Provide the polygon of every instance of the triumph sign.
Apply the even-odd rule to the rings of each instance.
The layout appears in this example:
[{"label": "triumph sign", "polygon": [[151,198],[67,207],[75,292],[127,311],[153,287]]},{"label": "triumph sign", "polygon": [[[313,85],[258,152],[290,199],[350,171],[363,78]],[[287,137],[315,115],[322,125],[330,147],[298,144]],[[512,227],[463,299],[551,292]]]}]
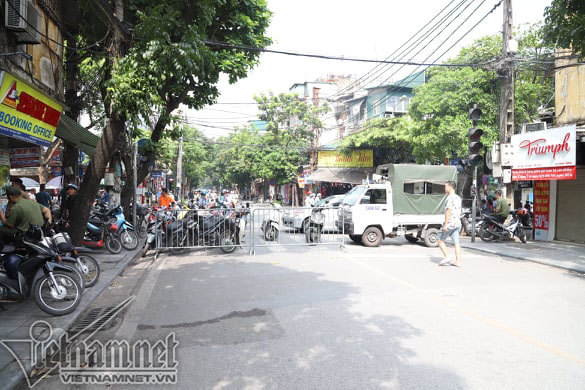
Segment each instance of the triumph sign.
[{"label": "triumph sign", "polygon": [[537,180],[574,180],[576,176],[576,125],[562,127],[512,136],[511,142],[514,151],[512,171],[512,180],[516,181]]}]

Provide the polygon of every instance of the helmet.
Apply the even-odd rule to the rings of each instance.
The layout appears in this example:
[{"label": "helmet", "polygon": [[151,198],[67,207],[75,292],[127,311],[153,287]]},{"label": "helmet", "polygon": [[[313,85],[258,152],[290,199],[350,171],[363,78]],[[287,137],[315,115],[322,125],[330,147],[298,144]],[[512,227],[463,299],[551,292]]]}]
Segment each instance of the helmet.
[{"label": "helmet", "polygon": [[64,189],[66,190],[71,189],[73,189],[78,190],[78,186],[76,184],[70,183],[71,184],[67,184]]}]

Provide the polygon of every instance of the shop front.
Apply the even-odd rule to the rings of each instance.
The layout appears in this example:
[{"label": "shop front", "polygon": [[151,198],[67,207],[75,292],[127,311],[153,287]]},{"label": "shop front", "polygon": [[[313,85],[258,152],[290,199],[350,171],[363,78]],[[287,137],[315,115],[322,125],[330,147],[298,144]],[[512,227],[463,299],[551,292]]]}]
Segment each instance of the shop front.
[{"label": "shop front", "polygon": [[523,182],[532,181],[535,240],[564,240],[578,242],[585,242],[585,235],[583,231],[583,222],[585,218],[585,208],[582,203],[585,198],[585,168],[579,166],[582,160],[582,152],[575,125],[571,125],[546,130],[514,135],[512,139],[513,153],[512,181]]}]

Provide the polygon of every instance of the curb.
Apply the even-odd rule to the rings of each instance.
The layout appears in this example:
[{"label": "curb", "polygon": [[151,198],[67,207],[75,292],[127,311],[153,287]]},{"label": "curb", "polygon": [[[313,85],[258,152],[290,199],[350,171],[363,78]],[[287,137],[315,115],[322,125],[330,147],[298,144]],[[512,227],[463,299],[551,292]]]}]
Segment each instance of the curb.
[{"label": "curb", "polygon": [[491,254],[499,256],[511,258],[517,260],[523,261],[527,261],[556,268],[562,269],[574,272],[585,274],[585,267],[581,266],[567,265],[550,260],[530,258],[493,250],[482,248],[475,247],[470,244],[462,244],[461,247],[463,248]]},{"label": "curb", "polygon": [[[59,337],[70,327],[75,323],[80,316],[101,294],[112,282],[116,278],[124,271],[128,264],[140,257],[141,251],[141,247],[139,244],[139,248],[134,251],[127,253],[117,264],[108,277],[102,279],[94,286],[84,292],[82,301],[79,306],[67,321],[59,327],[54,327],[51,341],[55,340],[58,341]],[[26,384],[26,379],[22,370],[18,362],[15,359],[2,370],[0,377],[0,383],[2,383],[2,388],[11,389],[17,388],[19,385]]]}]

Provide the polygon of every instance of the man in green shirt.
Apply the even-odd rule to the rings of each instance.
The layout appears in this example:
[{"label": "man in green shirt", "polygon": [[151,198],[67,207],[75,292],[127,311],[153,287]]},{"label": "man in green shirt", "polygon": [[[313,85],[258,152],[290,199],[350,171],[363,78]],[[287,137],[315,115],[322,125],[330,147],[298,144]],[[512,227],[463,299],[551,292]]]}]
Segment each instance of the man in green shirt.
[{"label": "man in green shirt", "polygon": [[497,204],[495,209],[495,213],[499,218],[501,222],[504,222],[507,218],[509,214],[510,210],[510,206],[508,202],[505,198],[502,197],[502,191],[497,189],[496,194]]},{"label": "man in green shirt", "polygon": [[25,232],[29,229],[30,225],[34,225],[42,227],[46,218],[50,224],[51,220],[51,213],[49,209],[32,200],[23,198],[20,189],[10,185],[6,190],[9,203],[12,204],[10,213],[7,218],[0,209],[0,220],[3,226],[0,229],[0,237],[4,243],[6,243],[14,241],[14,235],[19,232]]}]

